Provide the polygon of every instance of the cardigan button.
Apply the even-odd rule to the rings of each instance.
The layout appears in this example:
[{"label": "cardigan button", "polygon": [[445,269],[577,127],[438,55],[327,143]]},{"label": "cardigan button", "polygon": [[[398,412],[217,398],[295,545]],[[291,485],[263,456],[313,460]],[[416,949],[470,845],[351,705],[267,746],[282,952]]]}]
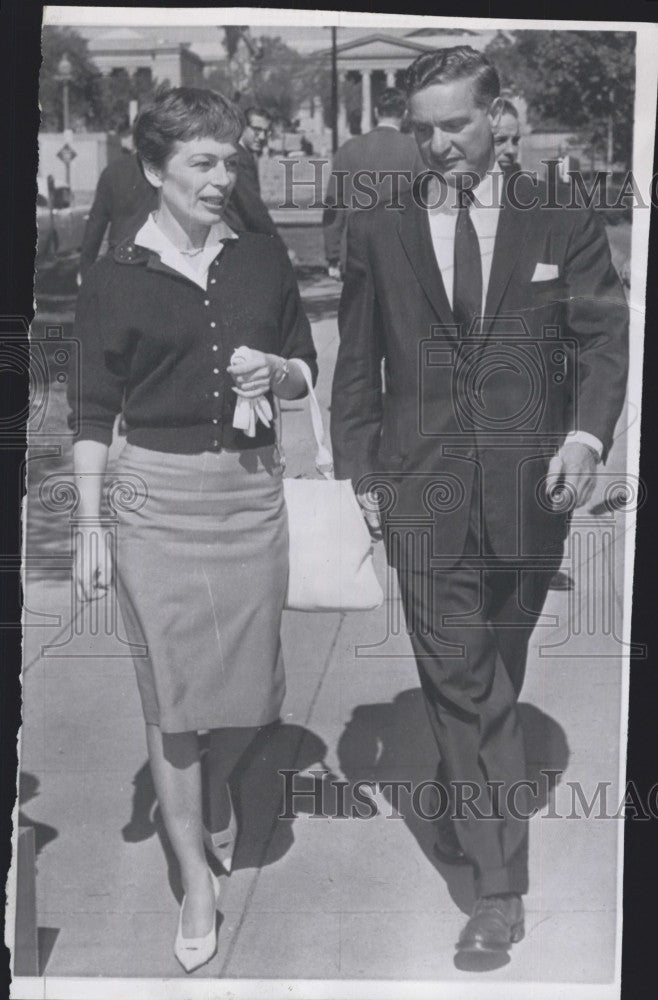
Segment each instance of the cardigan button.
[{"label": "cardigan button", "polygon": [[213,344],[212,346],[212,350],[216,352],[218,350],[218,346],[217,344]]},{"label": "cardigan button", "polygon": [[219,396],[219,391],[215,390],[213,393],[214,398]]},{"label": "cardigan button", "polygon": [[211,321],[210,326],[212,329],[216,328],[216,323],[215,321]]}]

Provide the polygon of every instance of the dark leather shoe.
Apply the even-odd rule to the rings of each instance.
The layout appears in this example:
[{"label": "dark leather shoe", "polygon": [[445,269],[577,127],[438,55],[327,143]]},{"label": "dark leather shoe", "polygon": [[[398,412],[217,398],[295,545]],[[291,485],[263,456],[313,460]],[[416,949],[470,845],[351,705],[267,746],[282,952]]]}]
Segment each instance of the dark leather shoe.
[{"label": "dark leather shoe", "polygon": [[524,936],[524,907],[520,895],[506,895],[504,896],[483,896],[476,902],[472,915],[461,933],[457,946],[458,952],[483,953],[506,951],[513,944],[522,940]]},{"label": "dark leather shoe", "polygon": [[449,815],[445,815],[435,820],[434,827],[436,837],[433,849],[438,860],[448,864],[465,864],[467,860],[457,836],[453,822]]}]

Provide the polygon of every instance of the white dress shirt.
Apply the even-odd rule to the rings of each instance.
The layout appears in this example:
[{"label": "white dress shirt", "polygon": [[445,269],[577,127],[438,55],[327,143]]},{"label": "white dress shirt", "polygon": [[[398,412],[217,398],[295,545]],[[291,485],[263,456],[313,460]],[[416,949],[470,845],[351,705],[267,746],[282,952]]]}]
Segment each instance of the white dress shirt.
[{"label": "white dress shirt", "polygon": [[[453,302],[455,229],[459,210],[455,188],[440,187],[435,177],[428,197],[429,205],[438,204],[428,209],[430,230],[435,255],[451,307]],[[484,176],[475,190],[475,198],[470,209],[470,216],[478,238],[481,254],[483,296],[481,312],[484,312],[500,210],[500,197],[503,181],[503,174],[497,163],[493,169]]]},{"label": "white dress shirt", "polygon": [[211,226],[203,249],[193,254],[183,252],[170,239],[157,224],[152,213],[134,238],[134,243],[158,254],[162,263],[176,271],[196,284],[204,290],[208,288],[208,274],[210,266],[222,250],[224,245],[221,241],[225,239],[237,239],[238,235],[222,220]]},{"label": "white dress shirt", "polygon": [[[442,276],[445,289],[451,308],[453,304],[455,228],[459,209],[455,188],[440,187],[439,179],[433,178],[429,189],[428,204],[429,226],[435,257]],[[481,313],[484,314],[500,210],[504,176],[499,165],[495,163],[494,167],[486,173],[474,191],[475,197],[469,210],[471,219],[480,245],[482,272],[482,296]],[[565,443],[581,443],[592,449],[600,461],[603,451],[602,442],[595,436],[585,431],[573,429],[566,436]]]}]

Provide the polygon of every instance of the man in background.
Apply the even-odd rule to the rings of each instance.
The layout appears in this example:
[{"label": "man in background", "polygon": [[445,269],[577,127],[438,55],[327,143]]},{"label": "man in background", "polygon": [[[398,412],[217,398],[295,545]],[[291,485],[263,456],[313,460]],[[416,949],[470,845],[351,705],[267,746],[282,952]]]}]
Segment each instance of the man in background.
[{"label": "man in background", "polygon": [[494,131],[494,138],[495,156],[502,169],[506,171],[520,169],[518,158],[520,139],[521,135],[519,115],[515,105],[508,99],[500,98],[500,117]]},{"label": "man in background", "polygon": [[235,185],[226,210],[225,220],[232,229],[264,233],[282,240],[262,198],[258,168],[258,162],[268,141],[272,124],[270,115],[264,108],[252,107],[245,111],[246,126],[238,143],[238,171]]},{"label": "man in background", "polygon": [[82,242],[79,269],[80,278],[84,276],[97,257],[107,230],[109,250],[123,240],[135,234],[141,227],[151,212],[155,210],[158,200],[156,191],[145,178],[138,158],[132,151],[130,137],[122,140],[122,151],[120,156],[108,163],[100,175]]},{"label": "man in background", "polygon": [[[340,205],[351,206],[354,195],[354,175],[365,171],[377,174],[373,182],[368,176],[365,181],[368,189],[376,189],[379,200],[393,201],[409,187],[409,181],[401,177],[398,188],[390,177],[381,178],[383,172],[406,172],[412,177],[424,169],[414,137],[400,130],[406,107],[405,96],[396,88],[387,88],[376,103],[377,126],[365,135],[352,137],[340,147],[335,156],[325,198],[326,206],[323,215],[323,234],[329,275],[340,281],[342,264],[345,260],[345,236],[349,210]],[[355,193],[365,208],[370,195]],[[344,179],[339,174],[346,171]]]}]

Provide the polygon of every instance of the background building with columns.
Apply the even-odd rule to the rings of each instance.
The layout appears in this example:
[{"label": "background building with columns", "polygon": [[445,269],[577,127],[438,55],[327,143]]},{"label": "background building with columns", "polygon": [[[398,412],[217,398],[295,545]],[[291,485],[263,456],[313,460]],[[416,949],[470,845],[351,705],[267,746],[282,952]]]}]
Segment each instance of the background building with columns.
[{"label": "background building with columns", "polygon": [[[378,33],[337,45],[337,66],[339,81],[338,135],[341,143],[350,135],[345,96],[346,86],[361,80],[361,100],[360,131],[365,134],[374,127],[373,109],[378,96],[387,87],[401,86],[401,75],[410,63],[419,55],[436,47],[408,39]],[[326,59],[330,57],[330,49],[316,53],[316,59]]]},{"label": "background building with columns", "polygon": [[168,81],[171,86],[204,86],[204,61],[191,48],[191,43],[169,41],[163,38],[154,40],[134,29],[123,28],[112,30],[89,40],[89,53],[102,75],[108,75],[114,72],[125,71],[131,76],[137,74],[155,82]]}]

